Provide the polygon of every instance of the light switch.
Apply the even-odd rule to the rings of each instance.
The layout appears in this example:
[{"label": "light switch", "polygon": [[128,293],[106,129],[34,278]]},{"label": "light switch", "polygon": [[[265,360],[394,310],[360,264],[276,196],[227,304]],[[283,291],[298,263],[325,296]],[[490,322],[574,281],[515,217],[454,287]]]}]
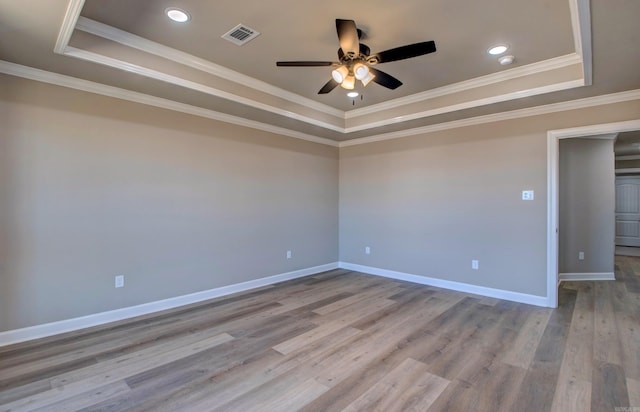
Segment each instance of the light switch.
[{"label": "light switch", "polygon": [[532,190],[526,190],[522,191],[522,200],[534,200],[534,191]]}]

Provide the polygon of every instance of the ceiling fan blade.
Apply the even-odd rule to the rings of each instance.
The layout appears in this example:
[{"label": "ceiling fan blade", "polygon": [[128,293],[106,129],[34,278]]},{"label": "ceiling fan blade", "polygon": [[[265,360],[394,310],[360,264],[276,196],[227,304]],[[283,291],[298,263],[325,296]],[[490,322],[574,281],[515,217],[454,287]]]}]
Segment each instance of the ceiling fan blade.
[{"label": "ceiling fan blade", "polygon": [[280,61],[275,64],[280,67],[308,67],[327,66],[331,66],[338,63],[324,61]]},{"label": "ceiling fan blade", "polygon": [[375,76],[373,79],[374,82],[379,84],[385,87],[393,90],[397,88],[403,84],[403,83],[394,77],[373,67],[368,68]]},{"label": "ceiling fan blade", "polygon": [[318,93],[319,94],[326,94],[330,92],[339,85],[339,83],[332,79],[331,79],[322,87]]},{"label": "ceiling fan blade", "polygon": [[355,22],[352,20],[348,20],[336,19],[336,27],[340,45],[341,48],[344,53],[353,57],[357,57],[359,54],[359,40],[358,31]]},{"label": "ceiling fan blade", "polygon": [[[371,56],[371,59],[375,59],[377,63],[382,63],[396,61],[415,57],[435,52],[436,48],[434,41],[428,41],[426,42],[416,43],[395,48],[380,52]],[[371,61],[372,65],[375,62]]]}]

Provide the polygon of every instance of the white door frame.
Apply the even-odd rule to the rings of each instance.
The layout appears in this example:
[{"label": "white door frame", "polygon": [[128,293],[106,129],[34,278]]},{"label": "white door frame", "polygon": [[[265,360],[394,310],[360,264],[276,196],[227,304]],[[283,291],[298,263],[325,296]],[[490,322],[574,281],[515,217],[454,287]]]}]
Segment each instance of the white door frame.
[{"label": "white door frame", "polygon": [[558,185],[559,179],[559,140],[569,138],[603,137],[596,136],[629,131],[640,130],[640,119],[628,121],[554,130],[547,131],[547,306],[555,308],[558,306],[558,255],[559,199]]}]

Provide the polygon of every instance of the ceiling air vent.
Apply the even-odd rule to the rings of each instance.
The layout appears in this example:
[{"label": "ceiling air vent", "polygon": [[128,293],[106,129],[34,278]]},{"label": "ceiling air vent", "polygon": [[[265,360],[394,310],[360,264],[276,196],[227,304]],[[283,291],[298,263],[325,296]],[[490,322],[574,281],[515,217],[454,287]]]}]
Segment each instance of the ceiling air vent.
[{"label": "ceiling air vent", "polygon": [[227,40],[237,45],[243,45],[247,43],[261,34],[259,32],[241,24],[240,24],[235,27],[223,35],[222,38]]}]

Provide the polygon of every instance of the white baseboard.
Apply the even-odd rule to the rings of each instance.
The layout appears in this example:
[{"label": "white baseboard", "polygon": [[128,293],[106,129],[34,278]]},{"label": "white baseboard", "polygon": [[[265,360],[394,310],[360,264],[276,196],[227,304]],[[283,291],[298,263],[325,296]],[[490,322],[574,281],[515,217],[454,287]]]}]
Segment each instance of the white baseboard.
[{"label": "white baseboard", "polygon": [[343,262],[339,262],[339,267],[341,268],[384,277],[447,289],[495,298],[545,307],[552,307],[546,296],[538,296],[480,286],[417,275],[366,266]]},{"label": "white baseboard", "polygon": [[95,314],[18,329],[0,332],[0,347],[12,344],[45,337],[122,320],[174,308],[269,285],[318,273],[339,268],[338,261],[327,264],[303,269],[240,283],[175,297]]},{"label": "white baseboard", "polygon": [[615,280],[615,276],[613,272],[608,272],[604,273],[559,273],[559,282],[568,281],[596,281]]}]

